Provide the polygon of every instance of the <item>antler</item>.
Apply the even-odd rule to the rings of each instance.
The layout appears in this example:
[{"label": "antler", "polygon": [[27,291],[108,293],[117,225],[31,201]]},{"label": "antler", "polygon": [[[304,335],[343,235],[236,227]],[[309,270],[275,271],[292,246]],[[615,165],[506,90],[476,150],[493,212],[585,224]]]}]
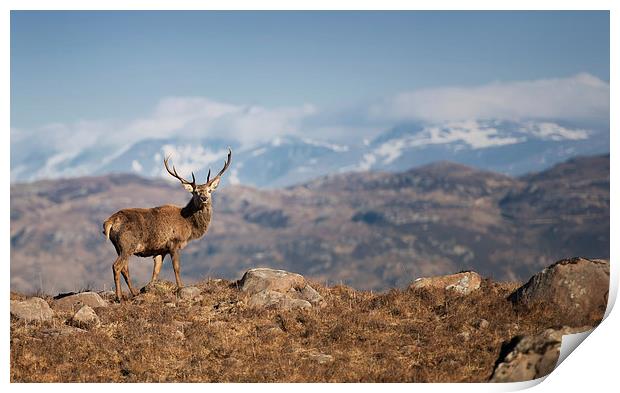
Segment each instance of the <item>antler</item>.
[{"label": "antler", "polygon": [[168,165],[168,161],[170,157],[171,156],[169,156],[164,159],[164,164],[166,169],[170,175],[176,178],[181,181],[182,185],[183,184],[191,185],[194,190],[196,187],[196,183],[194,174],[192,171],[192,182],[190,182],[184,179],[180,176],[178,174],[173,164],[173,166],[172,172],[170,169]]},{"label": "antler", "polygon": [[214,178],[210,180],[210,175],[211,171],[210,168],[207,177],[207,181],[205,184],[209,185],[210,184],[222,175],[227,169],[230,166],[231,160],[232,151],[230,147],[227,149],[229,150],[226,161],[225,160],[224,166],[220,172]]}]

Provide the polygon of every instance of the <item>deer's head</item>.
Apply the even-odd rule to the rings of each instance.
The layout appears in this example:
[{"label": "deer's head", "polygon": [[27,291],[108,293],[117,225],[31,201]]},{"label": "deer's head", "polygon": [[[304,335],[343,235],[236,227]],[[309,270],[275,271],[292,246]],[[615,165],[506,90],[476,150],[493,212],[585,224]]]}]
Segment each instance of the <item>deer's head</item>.
[{"label": "deer's head", "polygon": [[190,182],[179,176],[174,166],[170,169],[168,165],[168,161],[170,157],[164,158],[164,164],[166,169],[170,175],[179,180],[186,190],[192,194],[192,200],[195,206],[199,208],[211,202],[211,194],[219,185],[222,175],[227,169],[230,166],[232,153],[230,147],[227,158],[221,171],[212,179],[210,179],[211,170],[209,170],[206,183],[200,184],[196,184],[195,176],[192,171],[192,181]]}]

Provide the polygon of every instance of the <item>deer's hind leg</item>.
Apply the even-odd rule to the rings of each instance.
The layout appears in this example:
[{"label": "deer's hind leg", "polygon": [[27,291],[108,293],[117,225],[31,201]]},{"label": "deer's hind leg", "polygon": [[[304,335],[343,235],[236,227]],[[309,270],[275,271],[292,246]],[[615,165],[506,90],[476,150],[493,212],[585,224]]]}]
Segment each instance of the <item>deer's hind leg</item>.
[{"label": "deer's hind leg", "polygon": [[123,266],[121,272],[123,276],[132,295],[133,296],[137,296],[139,292],[135,290],[131,282],[128,265],[128,259],[125,261],[127,261]]},{"label": "deer's hind leg", "polygon": [[150,281],[147,285],[147,286],[151,286],[154,282],[158,280],[158,279],[163,262],[164,255],[157,255],[153,257],[154,266],[153,267],[152,277]]},{"label": "deer's hind leg", "polygon": [[120,276],[124,266],[128,263],[128,256],[120,254],[117,258],[113,264],[112,268],[114,277],[115,287],[116,298],[119,303],[122,299],[122,293],[121,289]]}]

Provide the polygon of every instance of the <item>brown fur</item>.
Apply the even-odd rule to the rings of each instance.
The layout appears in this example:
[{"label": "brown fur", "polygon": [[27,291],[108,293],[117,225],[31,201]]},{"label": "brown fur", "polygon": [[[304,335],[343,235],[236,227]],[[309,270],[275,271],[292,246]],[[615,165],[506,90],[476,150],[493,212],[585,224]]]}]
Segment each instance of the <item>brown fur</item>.
[{"label": "brown fur", "polygon": [[[212,215],[211,194],[219,184],[221,175],[230,163],[231,152],[228,157],[223,170],[213,179],[204,184],[196,185],[194,181],[190,183],[179,177],[175,171],[169,173],[180,180],[186,189],[192,193],[192,198],[185,207],[167,205],[151,208],[132,208],[120,210],[108,218],[103,224],[103,234],[114,244],[118,257],[113,265],[116,294],[117,299],[121,300],[120,275],[122,274],[132,295],[137,295],[137,291],[133,288],[129,273],[128,263],[130,256],[135,255],[142,257],[154,257],[153,275],[150,284],[157,280],[163,259],[167,255],[171,256],[177,285],[180,289],[183,285],[180,276],[180,251],[192,240],[202,237],[207,231]],[[166,159],[165,164],[168,170]]]}]

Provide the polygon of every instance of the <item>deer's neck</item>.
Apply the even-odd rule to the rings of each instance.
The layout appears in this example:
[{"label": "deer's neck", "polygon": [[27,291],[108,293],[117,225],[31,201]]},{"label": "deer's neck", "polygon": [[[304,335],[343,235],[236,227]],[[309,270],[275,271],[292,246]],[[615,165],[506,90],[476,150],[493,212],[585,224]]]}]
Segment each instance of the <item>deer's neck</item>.
[{"label": "deer's neck", "polygon": [[210,200],[206,203],[199,207],[196,206],[193,199],[181,210],[181,215],[190,223],[192,230],[192,235],[190,240],[199,238],[205,234],[208,228],[211,219],[212,209]]}]

